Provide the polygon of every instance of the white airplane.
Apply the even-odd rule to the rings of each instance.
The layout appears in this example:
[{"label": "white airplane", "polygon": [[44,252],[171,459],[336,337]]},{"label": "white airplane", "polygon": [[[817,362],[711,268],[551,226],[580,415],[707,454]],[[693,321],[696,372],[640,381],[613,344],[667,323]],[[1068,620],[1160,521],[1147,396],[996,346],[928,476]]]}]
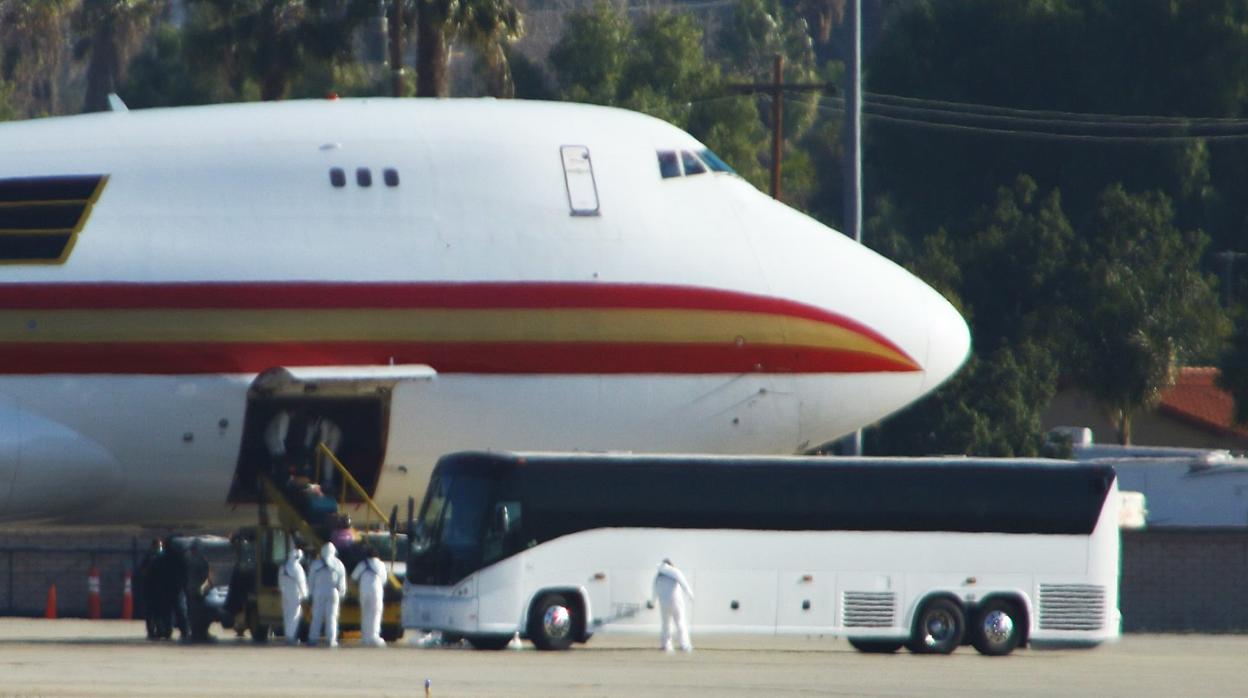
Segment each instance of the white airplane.
[{"label": "white airplane", "polygon": [[970,351],[967,324],[943,297],[897,265],[754,189],[687,133],[646,115],[595,106],[517,101],[376,99],[228,105],[85,115],[0,124],[0,523],[221,525],[254,517],[255,477],[270,461],[263,432],[279,410],[294,415],[290,444],[309,418],[328,417],[342,429],[342,460],[384,508],[421,495],[436,457],[458,449],[575,450],[791,454],[870,424],[929,392],[956,371]]}]

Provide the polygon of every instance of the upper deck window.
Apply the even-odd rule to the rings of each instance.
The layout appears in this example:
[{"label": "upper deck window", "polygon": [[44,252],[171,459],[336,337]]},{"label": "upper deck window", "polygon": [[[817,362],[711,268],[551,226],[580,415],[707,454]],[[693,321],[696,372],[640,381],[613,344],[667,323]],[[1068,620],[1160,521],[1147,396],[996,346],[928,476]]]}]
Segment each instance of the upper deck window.
[{"label": "upper deck window", "polygon": [[662,178],[670,178],[682,176],[679,161],[674,151],[659,151],[657,154],[659,167]]},{"label": "upper deck window", "polygon": [[708,168],[691,152],[687,151],[681,151],[681,159],[685,175],[688,176],[706,173]]}]

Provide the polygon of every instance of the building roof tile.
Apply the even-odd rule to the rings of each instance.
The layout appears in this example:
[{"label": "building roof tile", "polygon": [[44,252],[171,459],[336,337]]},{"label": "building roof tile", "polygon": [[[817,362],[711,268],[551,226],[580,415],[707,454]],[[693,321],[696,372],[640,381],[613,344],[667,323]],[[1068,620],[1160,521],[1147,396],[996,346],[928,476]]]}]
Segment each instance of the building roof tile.
[{"label": "building roof tile", "polygon": [[1158,408],[1160,413],[1202,429],[1223,435],[1248,438],[1248,427],[1234,425],[1232,420],[1233,410],[1233,400],[1230,394],[1214,383],[1219,371],[1213,367],[1187,367],[1181,369],[1175,385],[1163,392]]}]

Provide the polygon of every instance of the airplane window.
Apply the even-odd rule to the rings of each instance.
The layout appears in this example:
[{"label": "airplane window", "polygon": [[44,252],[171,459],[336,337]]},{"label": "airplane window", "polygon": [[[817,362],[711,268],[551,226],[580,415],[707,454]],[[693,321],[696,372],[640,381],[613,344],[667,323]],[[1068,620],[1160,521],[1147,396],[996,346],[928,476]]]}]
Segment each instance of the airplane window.
[{"label": "airplane window", "polygon": [[399,184],[399,175],[396,169],[392,168],[388,168],[384,170],[383,175],[386,186],[391,187],[397,187]]},{"label": "airplane window", "polygon": [[330,171],[330,180],[333,187],[338,188],[344,187],[346,182],[344,171],[340,168],[332,168]]},{"label": "airplane window", "polygon": [[372,180],[371,171],[367,168],[358,168],[356,174],[357,184],[361,187],[370,187],[372,184]]},{"label": "airplane window", "polygon": [[681,158],[686,176],[701,174],[707,172],[706,166],[692,153],[688,151],[681,151]]},{"label": "airplane window", "polygon": [[661,176],[665,178],[680,177],[681,173],[677,157],[675,151],[659,151],[657,154]]},{"label": "airplane window", "polygon": [[705,162],[710,169],[717,172],[725,172],[731,174],[737,174],[735,170],[709,149],[704,149],[698,154],[702,161]]}]

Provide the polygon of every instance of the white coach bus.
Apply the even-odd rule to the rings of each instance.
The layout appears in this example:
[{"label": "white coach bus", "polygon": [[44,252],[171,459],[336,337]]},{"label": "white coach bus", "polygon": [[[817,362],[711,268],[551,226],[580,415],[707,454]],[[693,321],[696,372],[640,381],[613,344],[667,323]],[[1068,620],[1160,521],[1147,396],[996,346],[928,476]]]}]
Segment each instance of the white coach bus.
[{"label": "white coach bus", "polygon": [[413,530],[402,616],[405,627],[464,637],[478,648],[503,648],[517,631],[541,649],[564,649],[600,631],[658,633],[659,612],[648,604],[658,563],[668,557],[684,572],[694,590],[692,633],[841,634],[860,651],[948,653],[965,643],[988,655],[1003,655],[1028,644],[1094,645],[1118,638],[1119,500],[1113,467],[1040,460],[657,456],[479,453],[446,455],[436,466]]}]

